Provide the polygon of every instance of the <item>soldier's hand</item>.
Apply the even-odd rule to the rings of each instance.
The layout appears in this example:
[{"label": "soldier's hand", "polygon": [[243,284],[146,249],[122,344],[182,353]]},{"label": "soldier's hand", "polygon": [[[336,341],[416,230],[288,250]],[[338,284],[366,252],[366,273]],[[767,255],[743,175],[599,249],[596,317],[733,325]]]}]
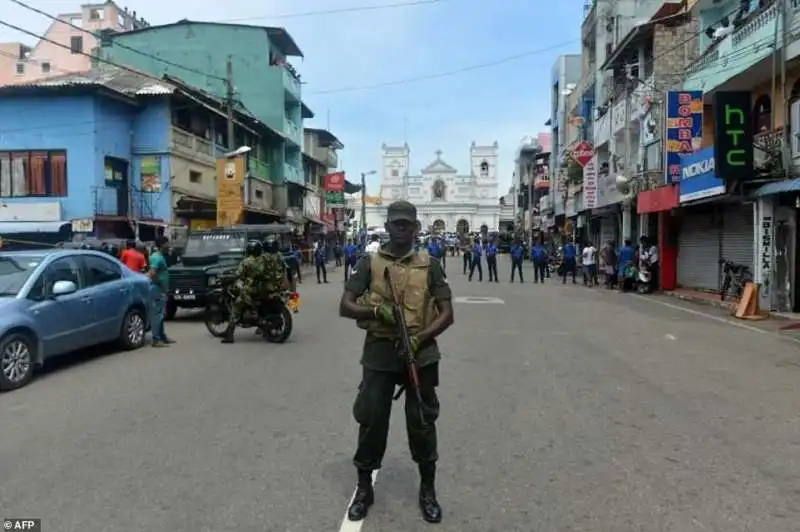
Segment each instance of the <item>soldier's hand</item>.
[{"label": "soldier's hand", "polygon": [[417,335],[414,335],[410,337],[410,341],[412,352],[412,354],[416,354],[419,350],[421,344],[421,340],[420,339]]},{"label": "soldier's hand", "polygon": [[383,304],[376,307],[374,311],[376,319],[383,324],[392,326],[396,325],[392,306],[387,304]]}]

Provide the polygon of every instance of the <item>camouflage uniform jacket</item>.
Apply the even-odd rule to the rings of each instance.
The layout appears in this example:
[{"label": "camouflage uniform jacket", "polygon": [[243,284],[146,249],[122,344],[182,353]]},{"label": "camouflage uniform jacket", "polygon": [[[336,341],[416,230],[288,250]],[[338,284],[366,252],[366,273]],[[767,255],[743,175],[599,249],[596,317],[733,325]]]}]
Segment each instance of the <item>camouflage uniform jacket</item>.
[{"label": "camouflage uniform jacket", "polygon": [[265,253],[262,257],[262,275],[261,279],[262,283],[261,288],[266,294],[273,294],[281,291],[286,283],[286,265],[282,253]]}]

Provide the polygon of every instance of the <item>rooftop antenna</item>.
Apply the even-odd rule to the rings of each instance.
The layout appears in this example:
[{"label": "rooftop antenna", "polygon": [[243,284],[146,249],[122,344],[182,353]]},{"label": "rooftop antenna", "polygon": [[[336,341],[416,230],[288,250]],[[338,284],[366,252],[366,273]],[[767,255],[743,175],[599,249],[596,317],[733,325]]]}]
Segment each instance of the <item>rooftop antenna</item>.
[{"label": "rooftop antenna", "polygon": [[330,109],[328,109],[327,112],[327,123],[326,128],[329,132],[330,130]]}]

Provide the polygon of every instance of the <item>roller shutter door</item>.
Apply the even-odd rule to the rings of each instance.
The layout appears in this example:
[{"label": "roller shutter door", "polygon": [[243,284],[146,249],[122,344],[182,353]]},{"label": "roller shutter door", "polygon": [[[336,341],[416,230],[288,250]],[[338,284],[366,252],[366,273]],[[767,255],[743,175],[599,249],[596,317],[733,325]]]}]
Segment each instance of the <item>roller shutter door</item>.
[{"label": "roller shutter door", "polygon": [[596,249],[601,249],[607,242],[612,241],[617,243],[617,216],[609,216],[601,219],[600,228],[600,241],[595,243]]},{"label": "roller shutter door", "polygon": [[729,206],[723,211],[722,220],[722,257],[739,264],[745,264],[753,273],[754,269],[754,231],[752,205],[742,205],[740,206]]},{"label": "roller shutter door", "polygon": [[686,214],[681,223],[678,241],[678,265],[677,278],[679,286],[694,289],[718,290],[720,286],[720,273],[719,261],[722,242],[722,233],[719,221],[714,219],[714,215],[709,212],[701,214]]}]

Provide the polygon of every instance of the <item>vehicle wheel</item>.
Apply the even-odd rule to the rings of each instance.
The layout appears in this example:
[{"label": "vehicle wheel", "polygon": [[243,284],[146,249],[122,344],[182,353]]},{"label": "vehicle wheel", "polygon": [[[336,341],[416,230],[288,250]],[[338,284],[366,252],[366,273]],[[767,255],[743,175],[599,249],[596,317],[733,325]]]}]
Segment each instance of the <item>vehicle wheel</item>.
[{"label": "vehicle wheel", "polygon": [[276,323],[272,326],[266,326],[262,328],[262,334],[265,340],[271,343],[285,343],[291,334],[293,327],[293,319],[291,311],[285,305],[281,307],[280,318],[280,323]]},{"label": "vehicle wheel", "polygon": [[205,308],[204,321],[208,331],[213,336],[219,338],[224,337],[228,327],[230,318],[228,312],[218,305],[212,304]]},{"label": "vehicle wheel", "polygon": [[170,299],[166,302],[165,315],[165,320],[170,321],[174,319],[176,315],[178,309],[177,305],[174,300]]},{"label": "vehicle wheel", "polygon": [[21,333],[11,333],[3,338],[0,342],[0,391],[8,391],[20,388],[28,384],[32,378],[35,370],[35,356],[36,344],[28,335]]},{"label": "vehicle wheel", "polygon": [[137,309],[130,309],[126,314],[123,320],[120,336],[118,341],[121,347],[125,350],[134,350],[142,347],[145,343],[146,321],[143,312]]}]

